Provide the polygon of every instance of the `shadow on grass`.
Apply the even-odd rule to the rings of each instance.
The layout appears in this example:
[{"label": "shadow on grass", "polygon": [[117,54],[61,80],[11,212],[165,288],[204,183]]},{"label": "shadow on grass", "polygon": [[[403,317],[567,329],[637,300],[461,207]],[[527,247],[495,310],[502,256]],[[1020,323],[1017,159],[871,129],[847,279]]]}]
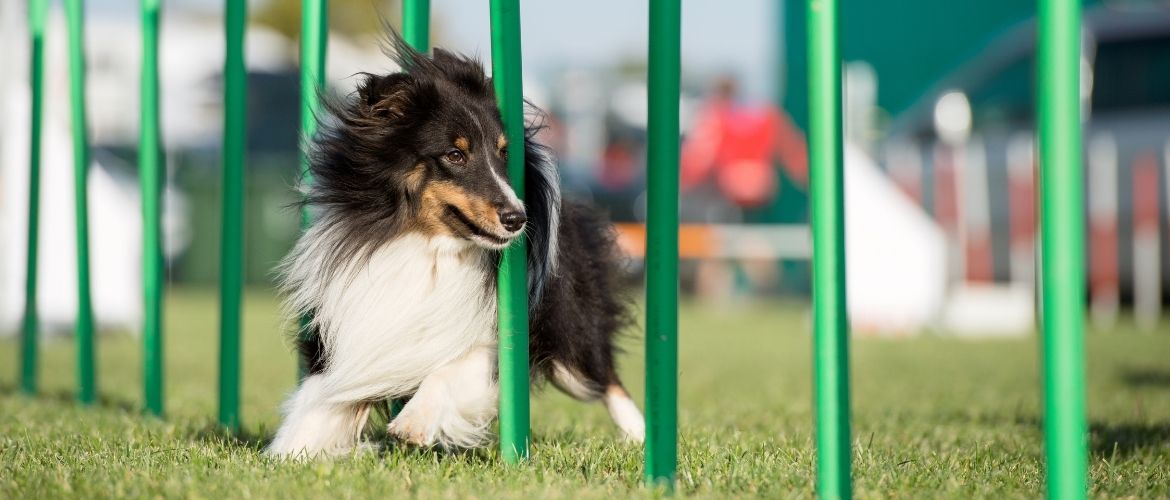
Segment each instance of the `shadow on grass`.
[{"label": "shadow on grass", "polygon": [[400,456],[405,459],[416,460],[420,459],[427,462],[440,462],[448,460],[460,460],[465,463],[477,465],[488,465],[498,463],[499,459],[490,450],[499,446],[494,442],[481,448],[461,450],[447,450],[437,447],[428,447],[424,448],[389,440],[387,441],[373,441],[378,447],[378,456],[383,459],[393,456]]},{"label": "shadow on grass", "polygon": [[1090,435],[1091,449],[1094,456],[1101,458],[1126,457],[1147,450],[1170,445],[1170,423],[1142,423],[1106,424],[1097,422],[1090,424]]},{"label": "shadow on grass", "polygon": [[1150,368],[1132,368],[1123,371],[1120,377],[1123,383],[1132,388],[1170,388],[1170,371]]},{"label": "shadow on grass", "polygon": [[[8,397],[22,396],[30,399],[62,404],[73,404],[86,407],[77,398],[77,394],[68,390],[40,391],[32,395],[24,394],[15,384],[5,382],[0,384],[0,395]],[[142,407],[137,403],[130,400],[113,397],[107,394],[99,394],[98,400],[92,406],[130,413],[144,413]]]},{"label": "shadow on grass", "polygon": [[233,431],[217,423],[209,423],[189,434],[189,439],[204,444],[226,447],[245,448],[260,454],[272,438],[263,432],[259,433],[247,430]]},{"label": "shadow on grass", "polygon": [[[1108,423],[1097,421],[1088,422],[1091,455],[1097,458],[1125,458],[1152,449],[1170,446],[1170,422],[1148,423]],[[1014,423],[1031,427],[1043,434],[1042,421],[1035,417],[1017,418]]]},{"label": "shadow on grass", "polygon": [[[216,423],[210,422],[186,435],[188,439],[206,444],[220,443],[228,446],[249,448],[258,451],[262,450],[268,439],[260,434],[255,434],[248,431],[234,433]],[[0,383],[0,395],[7,397],[25,397],[31,400],[42,401],[57,404],[83,406],[77,399],[76,393],[66,390],[40,391],[33,395],[24,394],[16,385],[9,383]],[[113,397],[107,394],[102,394],[92,407],[140,416],[145,419],[150,417],[139,403],[130,400]]]},{"label": "shadow on grass", "polygon": [[[1150,450],[1162,448],[1170,448],[1170,421],[1156,422],[1103,422],[1098,420],[1089,422],[1089,448],[1093,457],[1105,459],[1124,458]],[[973,414],[961,413],[949,413],[933,418],[937,422],[962,422],[994,427],[1011,426],[1020,427],[1019,432],[1034,432],[1043,439],[1043,419],[1035,415],[1015,415],[984,413]],[[919,415],[902,417],[907,420],[915,420],[925,418]]]},{"label": "shadow on grass", "polygon": [[[490,464],[499,461],[490,450],[497,448],[498,443],[476,449],[447,451],[437,447],[418,447],[399,442],[390,437],[386,431],[388,420],[388,409],[374,412],[367,423],[363,438],[366,446],[372,447],[372,451],[380,460],[397,459],[414,461],[437,462],[456,459],[473,464]],[[216,447],[244,449],[261,455],[274,437],[274,433],[262,428],[258,431],[246,430],[235,432],[216,423],[208,423],[189,434],[187,438],[205,445]],[[365,453],[360,448],[354,453],[358,455]]]}]

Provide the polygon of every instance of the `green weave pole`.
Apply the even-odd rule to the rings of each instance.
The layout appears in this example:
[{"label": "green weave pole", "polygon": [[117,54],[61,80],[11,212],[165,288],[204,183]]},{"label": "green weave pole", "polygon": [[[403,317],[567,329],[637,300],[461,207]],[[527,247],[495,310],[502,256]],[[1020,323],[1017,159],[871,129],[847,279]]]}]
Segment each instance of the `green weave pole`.
[{"label": "green weave pole", "polygon": [[244,162],[246,153],[247,87],[244,53],[244,40],[247,15],[247,0],[228,0],[226,4],[225,29],[226,36],[223,165],[223,179],[220,298],[219,423],[230,430],[238,431],[240,423],[239,405],[240,383],[240,341],[243,274],[243,249],[244,185],[245,179]]},{"label": "green weave pole", "polygon": [[[522,237],[504,251],[499,272],[498,293],[499,323],[500,450],[505,463],[517,463],[528,458],[530,414],[529,401],[529,360],[528,345],[527,242]],[[523,201],[524,195],[524,125],[522,84],[520,16],[519,0],[491,0],[492,61],[494,86],[509,145],[508,166],[509,179],[516,194]]]},{"label": "green weave pole", "polygon": [[822,499],[851,498],[851,457],[848,344],[849,330],[846,309],[845,234],[844,230],[841,66],[838,7],[837,0],[808,0],[809,127],[813,252],[814,365],[817,457],[817,492]]},{"label": "green weave pole", "polygon": [[[327,0],[302,0],[301,53],[300,80],[301,93],[300,106],[300,161],[301,185],[307,187],[311,184],[309,148],[317,128],[317,117],[320,107],[319,92],[325,88],[325,68],[328,37]],[[301,230],[307,229],[311,222],[311,215],[307,206],[301,210]],[[304,359],[298,356],[298,379],[302,379],[309,373]],[[309,317],[301,317],[300,322],[300,335],[308,335]]]},{"label": "green weave pole", "polygon": [[29,29],[31,38],[30,83],[32,95],[30,125],[30,156],[28,194],[28,223],[27,230],[25,298],[21,335],[20,383],[22,392],[31,395],[36,393],[38,388],[38,318],[37,305],[38,275],[40,175],[42,139],[44,52],[44,39],[48,0],[30,0],[29,5]]},{"label": "green weave pole", "polygon": [[424,53],[428,52],[430,47],[430,0],[404,0],[402,14],[403,37],[406,42],[417,51]]},{"label": "green weave pole", "polygon": [[1080,3],[1076,0],[1041,0],[1039,4],[1039,65],[1038,111],[1040,167],[1041,238],[1041,322],[1043,341],[1044,418],[1047,468],[1047,494],[1052,499],[1084,499],[1087,493],[1087,444],[1083,334],[1085,277],[1083,180],[1079,81],[1080,75]]},{"label": "green weave pole", "polygon": [[[325,87],[325,67],[328,41],[327,0],[302,0],[301,53],[300,81],[301,89],[300,109],[301,123],[301,153],[300,158],[302,182],[305,187],[311,183],[311,176],[309,169],[308,147],[317,129],[317,115],[320,109],[319,91]],[[302,227],[308,227],[310,220],[310,213],[305,208],[302,212]]]},{"label": "green weave pole", "polygon": [[646,256],[646,408],[645,479],[648,484],[673,488],[677,468],[678,318],[678,258],[679,124],[681,10],[680,0],[651,0],[649,7],[648,128],[647,160],[648,170],[648,200]]},{"label": "green weave pole", "polygon": [[144,396],[145,408],[148,413],[160,417],[164,414],[164,367],[162,313],[162,303],[164,291],[164,280],[161,228],[163,164],[159,107],[159,80],[158,53],[160,0],[143,0],[141,5],[143,28],[143,57],[141,71],[140,106],[139,169],[143,216],[143,275],[144,297],[143,362]]},{"label": "green weave pole", "polygon": [[89,155],[85,86],[84,26],[84,6],[82,0],[64,0],[68,37],[72,130],[72,139],[74,151],[74,184],[76,227],[78,304],[75,332],[77,349],[78,400],[84,404],[91,404],[97,401],[94,331],[90,277],[88,213],[88,177]]}]

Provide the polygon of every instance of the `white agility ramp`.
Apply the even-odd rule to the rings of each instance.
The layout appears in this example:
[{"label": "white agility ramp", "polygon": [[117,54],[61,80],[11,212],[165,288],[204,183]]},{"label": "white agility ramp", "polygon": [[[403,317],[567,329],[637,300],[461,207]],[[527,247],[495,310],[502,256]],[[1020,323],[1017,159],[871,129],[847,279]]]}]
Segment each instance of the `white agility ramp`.
[{"label": "white agility ramp", "polygon": [[847,145],[845,149],[845,198],[847,297],[848,309],[853,332],[861,334],[905,334],[918,332],[932,325],[938,320],[947,296],[947,249],[944,233],[921,208],[881,172],[876,162],[858,148]]}]

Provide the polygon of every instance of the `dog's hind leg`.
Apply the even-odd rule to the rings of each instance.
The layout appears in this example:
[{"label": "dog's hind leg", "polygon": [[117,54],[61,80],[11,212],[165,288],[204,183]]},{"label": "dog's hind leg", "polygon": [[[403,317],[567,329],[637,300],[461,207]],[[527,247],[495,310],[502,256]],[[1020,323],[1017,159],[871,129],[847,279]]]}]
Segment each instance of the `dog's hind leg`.
[{"label": "dog's hind leg", "polygon": [[488,427],[497,412],[498,393],[493,375],[496,361],[495,346],[480,346],[473,349],[462,357],[438,369],[427,376],[401,412],[388,426],[388,433],[398,439],[417,446],[431,446],[436,445],[449,449],[470,448],[482,444],[488,436]]},{"label": "dog's hind leg", "polygon": [[328,395],[324,387],[324,375],[314,375],[305,379],[285,404],[284,409],[285,417],[274,439],[265,452],[269,455],[279,457],[295,457],[338,456],[351,452],[358,443],[370,410],[370,404],[366,402],[336,403],[328,401]]},{"label": "dog's hind leg", "polygon": [[645,423],[642,413],[627,392],[612,367],[597,367],[601,373],[607,373],[606,377],[589,377],[586,370],[578,369],[560,361],[552,361],[549,377],[552,383],[559,389],[576,399],[585,402],[602,400],[615,424],[622,432],[624,439],[641,443],[645,435]]},{"label": "dog's hind leg", "polygon": [[642,413],[615,375],[611,383],[607,385],[604,399],[604,403],[611,417],[615,423],[622,431],[625,438],[641,444],[645,438],[645,419]]}]

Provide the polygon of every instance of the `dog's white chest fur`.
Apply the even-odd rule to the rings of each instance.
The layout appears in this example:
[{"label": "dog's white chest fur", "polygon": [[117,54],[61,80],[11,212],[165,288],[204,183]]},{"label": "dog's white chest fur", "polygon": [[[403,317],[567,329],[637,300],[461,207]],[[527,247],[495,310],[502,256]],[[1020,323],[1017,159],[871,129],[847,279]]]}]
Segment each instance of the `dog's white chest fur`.
[{"label": "dog's white chest fur", "polygon": [[489,289],[478,249],[451,238],[427,238],[417,235],[405,235],[379,248],[365,261],[345,266],[316,289],[315,320],[321,328],[328,356],[324,389],[338,402],[406,395],[415,391],[427,375],[476,348],[495,345],[496,297]]}]

